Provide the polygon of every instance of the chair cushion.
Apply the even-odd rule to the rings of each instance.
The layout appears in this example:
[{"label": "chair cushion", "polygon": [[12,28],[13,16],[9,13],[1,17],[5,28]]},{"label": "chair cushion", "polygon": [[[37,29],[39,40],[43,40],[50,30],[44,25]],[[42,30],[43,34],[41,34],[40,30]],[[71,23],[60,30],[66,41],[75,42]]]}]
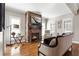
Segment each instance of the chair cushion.
[{"label": "chair cushion", "polygon": [[52,46],[56,44],[56,39],[52,39],[49,44],[49,46]]}]

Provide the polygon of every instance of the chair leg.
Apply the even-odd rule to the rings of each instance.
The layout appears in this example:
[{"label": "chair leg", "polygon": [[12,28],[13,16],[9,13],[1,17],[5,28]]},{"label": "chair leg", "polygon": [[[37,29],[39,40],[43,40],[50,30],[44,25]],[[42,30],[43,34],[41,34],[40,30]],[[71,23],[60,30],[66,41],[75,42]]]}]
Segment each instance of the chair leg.
[{"label": "chair leg", "polygon": [[39,50],[38,52],[38,57],[39,55]]},{"label": "chair leg", "polygon": [[39,54],[42,54],[43,56],[47,56],[46,55],[39,51],[38,50],[38,56],[41,56]]}]

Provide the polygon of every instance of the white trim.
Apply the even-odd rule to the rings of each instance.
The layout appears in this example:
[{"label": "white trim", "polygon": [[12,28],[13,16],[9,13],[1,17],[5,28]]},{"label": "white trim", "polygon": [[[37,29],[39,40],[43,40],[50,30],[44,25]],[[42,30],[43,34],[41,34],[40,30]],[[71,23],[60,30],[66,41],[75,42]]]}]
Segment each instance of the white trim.
[{"label": "white trim", "polygon": [[72,41],[72,43],[79,44],[79,42],[77,41]]}]

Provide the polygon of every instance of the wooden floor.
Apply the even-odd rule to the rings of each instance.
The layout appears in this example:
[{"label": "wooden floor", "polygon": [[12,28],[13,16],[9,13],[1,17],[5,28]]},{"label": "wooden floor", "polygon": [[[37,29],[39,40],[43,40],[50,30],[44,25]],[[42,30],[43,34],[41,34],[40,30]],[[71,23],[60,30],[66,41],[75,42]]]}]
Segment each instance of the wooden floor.
[{"label": "wooden floor", "polygon": [[65,56],[79,56],[79,44],[73,43],[72,44],[72,50],[71,51],[67,51],[65,54]]},{"label": "wooden floor", "polygon": [[64,55],[65,56],[79,56],[79,44],[72,43],[72,50],[71,51],[67,51]]},{"label": "wooden floor", "polygon": [[73,43],[72,46],[72,56],[79,56],[79,44],[77,44]]},{"label": "wooden floor", "polygon": [[[18,44],[16,44],[11,46],[7,46],[6,48],[5,55],[8,56],[38,56],[38,43],[23,43],[21,44],[16,45]],[[72,51],[68,51],[62,56],[79,56],[79,44],[72,44]]]},{"label": "wooden floor", "polygon": [[6,47],[5,56],[37,56],[38,54],[38,43],[33,43],[35,42],[31,43],[27,43],[17,44],[10,46],[8,46]]}]

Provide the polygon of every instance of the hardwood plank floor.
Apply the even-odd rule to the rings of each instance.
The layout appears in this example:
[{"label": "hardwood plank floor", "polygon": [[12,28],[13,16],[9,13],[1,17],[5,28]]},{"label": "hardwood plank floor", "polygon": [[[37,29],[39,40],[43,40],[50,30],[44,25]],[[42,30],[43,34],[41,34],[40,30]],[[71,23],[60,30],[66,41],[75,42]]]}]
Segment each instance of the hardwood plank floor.
[{"label": "hardwood plank floor", "polygon": [[[5,56],[38,56],[38,43],[33,43],[35,42],[31,43],[27,43],[17,44],[19,45],[15,44],[11,46],[6,46]],[[72,51],[68,51],[63,55],[66,56],[79,56],[79,44],[72,44]]]},{"label": "hardwood plank floor", "polygon": [[5,56],[37,56],[38,54],[38,43],[33,43],[35,42],[31,43],[25,43],[19,44],[15,44],[11,46],[6,46]]},{"label": "hardwood plank floor", "polygon": [[77,44],[73,43],[72,46],[72,56],[79,56],[79,44]]}]

